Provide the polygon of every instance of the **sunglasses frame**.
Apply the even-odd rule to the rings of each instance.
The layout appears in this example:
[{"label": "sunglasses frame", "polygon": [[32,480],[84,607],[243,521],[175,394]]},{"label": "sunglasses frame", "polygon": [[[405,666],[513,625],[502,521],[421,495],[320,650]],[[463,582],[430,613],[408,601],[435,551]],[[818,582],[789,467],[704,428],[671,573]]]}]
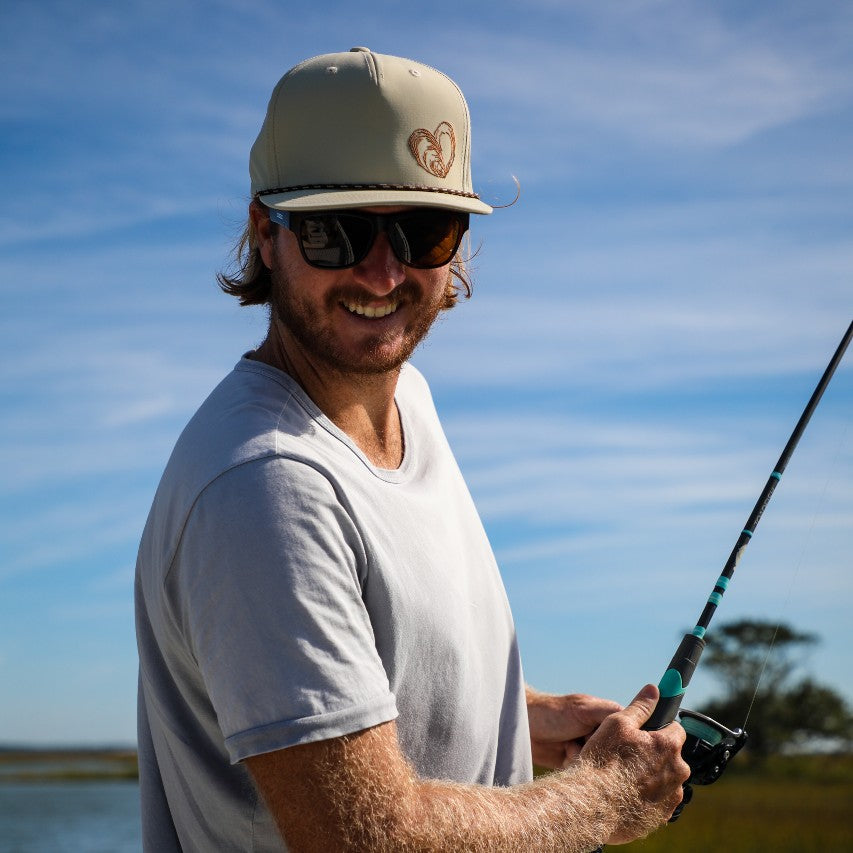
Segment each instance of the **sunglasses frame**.
[{"label": "sunglasses frame", "polygon": [[[316,269],[329,270],[349,269],[363,262],[372,249],[380,232],[386,233],[394,255],[404,266],[417,269],[435,269],[449,264],[455,256],[465,234],[469,230],[470,216],[467,212],[441,208],[414,208],[391,214],[378,214],[368,213],[358,209],[338,209],[315,211],[286,211],[268,207],[270,220],[294,233],[303,258],[308,265]],[[300,233],[302,221],[306,219],[339,216],[350,217],[369,222],[372,234],[367,248],[362,255],[350,263],[338,265],[321,264],[311,260],[307,255]],[[457,240],[449,259],[442,263],[425,265],[412,263],[400,257],[396,237],[390,229],[400,221],[417,214],[436,211],[444,213],[458,221],[460,226]]]}]

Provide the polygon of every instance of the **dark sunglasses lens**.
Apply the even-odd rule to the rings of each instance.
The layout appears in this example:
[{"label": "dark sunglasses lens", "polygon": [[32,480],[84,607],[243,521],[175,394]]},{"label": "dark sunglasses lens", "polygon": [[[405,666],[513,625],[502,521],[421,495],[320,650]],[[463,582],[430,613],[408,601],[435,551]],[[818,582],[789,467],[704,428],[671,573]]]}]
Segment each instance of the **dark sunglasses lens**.
[{"label": "dark sunglasses lens", "polygon": [[[376,217],[345,212],[305,214],[299,219],[298,232],[304,257],[309,264],[319,268],[338,269],[354,266],[364,260],[373,245],[376,233]],[[401,263],[418,268],[432,268],[442,266],[451,261],[468,226],[468,214],[437,210],[424,210],[387,217],[388,235],[395,253]]]},{"label": "dark sunglasses lens", "polygon": [[395,217],[393,225],[389,230],[389,235],[396,254],[403,263],[414,267],[425,268],[432,268],[445,265],[451,261],[458,248],[467,226],[466,215],[443,211],[419,211]]},{"label": "dark sunglasses lens", "polygon": [[343,268],[357,264],[367,255],[373,240],[373,229],[370,221],[362,217],[343,214],[312,214],[301,219],[299,233],[304,257],[312,265],[322,268]]}]

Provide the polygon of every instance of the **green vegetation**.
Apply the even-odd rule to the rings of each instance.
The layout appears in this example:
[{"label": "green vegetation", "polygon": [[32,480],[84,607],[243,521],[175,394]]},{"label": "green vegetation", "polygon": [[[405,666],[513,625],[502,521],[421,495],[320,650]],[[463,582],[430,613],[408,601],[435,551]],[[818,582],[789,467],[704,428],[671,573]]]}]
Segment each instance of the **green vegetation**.
[{"label": "green vegetation", "polygon": [[5,782],[106,781],[122,781],[138,779],[137,753],[131,749],[0,749],[0,786]]},{"label": "green vegetation", "polygon": [[[820,641],[815,634],[801,632],[788,625],[755,620],[742,620],[718,626],[708,638],[708,645],[702,664],[722,681],[726,693],[697,710],[727,725],[734,725],[748,717],[747,730],[749,734],[743,757],[759,762],[779,753],[798,751],[816,751],[820,747],[831,747],[833,751],[849,751],[853,742],[853,716],[843,696],[831,687],[817,683],[807,676],[799,674],[808,652]],[[739,755],[736,763],[743,764],[743,758]]]},{"label": "green vegetation", "polygon": [[826,755],[822,756],[772,756],[759,768],[741,770],[734,762],[720,781],[711,786],[695,788],[693,799],[677,822],[667,826],[648,838],[620,848],[631,853],[713,853],[724,850],[728,853],[796,853],[853,850],[853,755]]}]

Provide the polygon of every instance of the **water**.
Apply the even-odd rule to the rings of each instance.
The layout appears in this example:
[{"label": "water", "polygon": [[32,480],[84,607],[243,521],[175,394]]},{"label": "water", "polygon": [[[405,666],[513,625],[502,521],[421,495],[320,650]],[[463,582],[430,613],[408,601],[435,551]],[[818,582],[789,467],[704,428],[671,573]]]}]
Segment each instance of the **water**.
[{"label": "water", "polygon": [[0,853],[141,853],[141,834],[139,820],[138,784],[131,782],[102,782],[20,783],[3,782],[0,786]]}]

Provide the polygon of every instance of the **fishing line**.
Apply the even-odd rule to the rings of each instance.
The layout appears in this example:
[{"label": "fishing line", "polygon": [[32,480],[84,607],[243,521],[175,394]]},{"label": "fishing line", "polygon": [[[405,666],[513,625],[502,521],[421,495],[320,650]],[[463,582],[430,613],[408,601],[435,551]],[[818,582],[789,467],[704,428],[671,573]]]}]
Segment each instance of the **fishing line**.
[{"label": "fishing line", "polygon": [[775,647],[777,637],[784,617],[789,610],[793,591],[797,583],[807,553],[810,552],[817,520],[823,509],[826,502],[829,485],[832,480],[832,472],[836,470],[842,449],[846,444],[848,427],[845,423],[831,460],[830,470],[824,482],[822,491],[805,537],[783,602],[779,619],[776,624],[770,643],[759,673],[756,685],[741,728],[746,729],[746,725],[761,688],[761,684],[772,653]]}]

